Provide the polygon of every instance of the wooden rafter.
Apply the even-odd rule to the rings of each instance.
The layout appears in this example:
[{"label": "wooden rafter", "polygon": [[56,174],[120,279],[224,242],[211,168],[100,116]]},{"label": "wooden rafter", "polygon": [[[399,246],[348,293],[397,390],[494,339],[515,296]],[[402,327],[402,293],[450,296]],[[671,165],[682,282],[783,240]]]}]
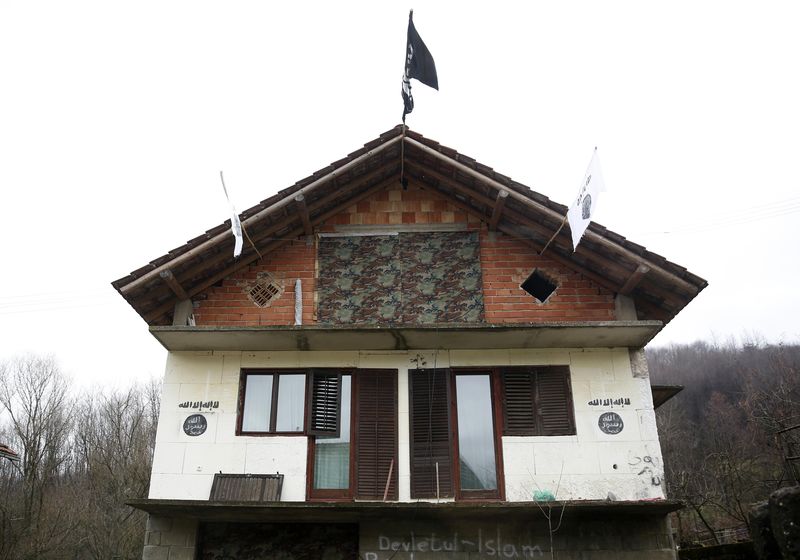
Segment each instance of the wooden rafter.
[{"label": "wooden rafter", "polygon": [[178,281],[176,279],[170,269],[167,269],[160,272],[159,275],[160,277],[167,285],[178,298],[180,300],[184,300],[189,299],[189,296]]},{"label": "wooden rafter", "polygon": [[[329,203],[363,187],[367,183],[377,178],[381,179],[392,174],[399,166],[399,162],[393,162],[373,171],[340,190],[331,193],[307,205],[311,213],[324,207]],[[189,285],[192,279],[211,267],[230,259],[231,255],[224,246],[223,249],[214,254],[203,259],[198,263],[179,273],[179,279],[184,284]],[[250,238],[257,244],[261,241],[273,235],[277,232],[290,227],[297,221],[297,215],[290,214],[259,231],[251,232]],[[335,208],[339,210],[351,203],[347,201],[341,204],[337,204]],[[266,249],[259,248],[263,254],[267,254]],[[155,293],[153,297],[158,297],[159,293]],[[245,253],[251,248],[246,247]],[[234,241],[231,237],[230,244]]]},{"label": "wooden rafter", "polygon": [[[190,259],[201,255],[209,249],[230,239],[227,231],[220,233],[162,265],[158,266],[118,289],[123,295],[143,285],[167,268],[173,268]],[[397,136],[388,140],[382,144],[351,160],[337,168],[322,176],[296,191],[294,195],[304,194],[335,178],[342,173],[363,163],[401,140],[402,136]],[[273,204],[242,221],[243,227],[251,226],[265,217],[273,214],[291,204],[294,198],[288,196],[277,201]]]},{"label": "wooden rafter", "polygon": [[306,204],[304,195],[300,194],[295,197],[294,200],[298,213],[300,216],[303,226],[305,235],[310,236],[313,234],[313,228],[309,216],[309,212]]},{"label": "wooden rafter", "polygon": [[[231,266],[227,267],[200,284],[191,288],[188,292],[189,298],[207,289],[226,277],[230,276],[259,258],[255,251],[244,251],[237,262]],[[395,184],[396,178],[392,177],[360,193],[347,201],[347,205],[355,204],[368,197]],[[292,241],[304,232],[304,228],[296,228],[288,233],[285,239],[277,240],[267,245],[264,249],[264,254],[270,253],[283,245]],[[170,300],[144,315],[145,320],[149,323],[159,319],[173,309],[174,301]],[[320,215],[312,221],[312,225],[317,225],[324,222],[341,211],[341,206],[337,207]]]},{"label": "wooden rafter", "polygon": [[[428,185],[432,184],[421,177],[426,176],[435,179],[447,188],[460,192],[465,196],[489,208],[493,207],[494,199],[475,191],[462,183],[451,179],[439,172],[424,169],[414,162],[406,161],[406,169],[413,173],[420,175],[419,180]],[[604,278],[594,273],[590,276],[586,275],[614,292],[619,292],[624,282],[630,275],[630,269],[625,267],[618,262],[592,251],[584,243],[578,246],[578,255],[591,254],[591,258],[598,266],[619,278],[619,283],[615,283],[608,277],[603,284],[596,278]],[[524,238],[520,233],[521,228],[526,229],[543,239],[547,239],[553,234],[551,229],[510,208],[504,208],[504,216],[517,223],[517,227],[509,226],[499,229],[518,238]],[[566,235],[559,235],[553,241],[550,247],[558,247],[567,254],[573,253],[571,243]],[[653,285],[651,289],[654,294],[673,304],[677,304],[679,296]],[[559,254],[555,260],[576,271],[587,271],[588,269],[568,257],[564,257]],[[445,190],[436,189],[452,201],[457,200]],[[480,211],[472,206],[471,211],[475,213]],[[538,251],[542,250],[543,244],[538,244]],[[485,212],[482,219],[486,220]]]},{"label": "wooden rafter", "polygon": [[629,295],[642,279],[650,270],[649,266],[639,265],[634,272],[633,272],[619,291],[620,294],[625,295]]},{"label": "wooden rafter", "polygon": [[500,190],[497,194],[491,217],[489,221],[489,231],[496,231],[498,223],[502,215],[506,200],[509,196],[507,191]]},{"label": "wooden rafter", "polygon": [[[492,207],[494,203],[493,199],[475,191],[458,182],[453,182],[442,174],[422,169],[407,163],[406,168],[413,171],[418,171],[423,175],[428,175],[442,183],[447,187],[456,190],[487,207]],[[543,239],[547,239],[551,234],[551,230],[539,223],[531,220],[522,214],[506,207],[504,214],[509,218],[538,235]],[[618,264],[607,261],[602,263],[607,266],[609,270],[614,270],[623,278],[627,275],[627,270]],[[521,237],[518,227],[505,226],[498,229],[517,237]],[[566,258],[562,258],[563,264],[577,270],[578,264]],[[620,286],[606,281],[604,285],[613,286],[613,291],[617,291]],[[438,190],[444,197],[448,195],[447,191]],[[544,244],[536,243],[540,251]],[[476,208],[471,208],[472,213],[477,212]],[[456,200],[451,196],[449,196],[450,201]],[[429,183],[421,179],[425,185]]]},{"label": "wooden rafter", "polygon": [[[560,208],[521,185],[466,156],[409,131],[404,141],[397,127],[349,156],[333,163],[248,211],[244,221],[251,244],[244,249],[248,262],[234,261],[230,251],[234,241],[227,228],[220,226],[112,284],[148,323],[157,318],[159,324],[173,312],[173,302],[197,293],[256,260],[255,251],[268,252],[303,235],[313,235],[314,225],[325,215],[336,215],[364,190],[395,177],[400,165],[398,145],[405,145],[405,165],[410,178],[423,187],[444,196],[455,206],[481,219],[491,231],[500,231],[523,242],[534,250],[539,250],[564,217]],[[704,280],[593,223],[575,254],[567,231],[555,237],[549,257],[552,261],[584,275],[598,285],[621,295],[634,295],[642,316],[668,321],[708,284]]]},{"label": "wooden rafter", "polygon": [[[470,167],[406,135],[404,142],[417,149],[421,150],[446,164],[455,167],[476,179],[498,190],[505,190],[514,198],[523,204],[543,214],[552,220],[560,221],[563,217],[550,208],[530,198],[526,195],[518,192]],[[650,266],[652,272],[693,295],[698,293],[699,289],[682,278],[654,264],[645,262],[642,257],[620,245],[594,232],[588,228],[584,235],[592,241],[638,264]]]},{"label": "wooden rafter", "polygon": [[[583,275],[614,293],[618,287],[607,279],[580,265],[573,262],[569,261],[557,253],[550,253],[549,258],[568,268],[577,272]],[[499,225],[499,230],[513,238],[518,240],[538,252],[544,246],[531,238],[520,237],[518,229],[510,225]],[[475,209],[457,200],[450,200],[453,205],[466,212],[476,213]],[[425,184],[426,188],[431,188],[439,194],[446,194],[446,191],[442,191],[437,187]]]}]

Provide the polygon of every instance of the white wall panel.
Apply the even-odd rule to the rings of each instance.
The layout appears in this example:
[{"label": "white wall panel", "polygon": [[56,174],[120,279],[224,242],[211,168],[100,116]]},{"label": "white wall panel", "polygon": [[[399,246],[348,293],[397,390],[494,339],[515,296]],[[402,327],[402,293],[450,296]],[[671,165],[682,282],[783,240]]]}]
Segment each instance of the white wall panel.
[{"label": "white wall panel", "polygon": [[[305,436],[235,436],[241,368],[353,367],[398,369],[398,468],[400,500],[410,501],[408,389],[408,369],[420,367],[531,365],[570,365],[577,435],[552,437],[504,437],[502,442],[507,499],[514,501],[531,501],[536,491],[541,496],[558,489],[558,499],[622,499],[662,498],[663,494],[663,465],[656,429],[649,380],[633,377],[627,349],[503,349],[495,350],[344,352],[172,352],[167,361],[150,496],[156,498],[207,499],[214,472],[255,473],[280,473],[284,475],[283,500],[300,501],[305,500],[307,441]],[[195,438],[184,434],[182,427],[186,416],[201,412],[208,422],[207,432]],[[619,434],[604,434],[597,425],[602,413],[611,411],[622,417],[625,426]],[[209,411],[178,406],[186,401],[218,401],[220,406]],[[629,405],[609,404],[617,398],[630,399]]]}]

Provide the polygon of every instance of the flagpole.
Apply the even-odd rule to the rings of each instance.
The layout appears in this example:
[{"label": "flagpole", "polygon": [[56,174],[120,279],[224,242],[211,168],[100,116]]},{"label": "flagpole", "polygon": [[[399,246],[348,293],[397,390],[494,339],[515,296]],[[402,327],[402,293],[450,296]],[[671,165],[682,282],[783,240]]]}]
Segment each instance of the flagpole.
[{"label": "flagpole", "polygon": [[[244,226],[245,225],[240,223],[242,231],[256,253],[260,257],[258,258],[264,260],[262,255],[257,248],[255,244],[249,235]],[[230,201],[224,181],[223,175],[223,171],[220,169],[220,177],[223,189],[227,199],[230,204]]]},{"label": "flagpole", "polygon": [[403,121],[402,127],[401,146],[401,165],[400,180],[403,190],[407,190],[408,184],[405,178],[404,173],[404,151],[406,131],[406,126]]},{"label": "flagpole", "polygon": [[430,52],[417,31],[413,23],[413,8],[409,13],[403,80],[401,90],[404,102],[404,107],[402,119],[401,150],[401,163],[400,180],[404,190],[408,189],[408,181],[405,175],[404,161],[405,157],[404,149],[407,129],[405,125],[406,115],[410,113],[414,107],[410,81],[412,78],[438,91],[438,79],[434,60]]},{"label": "flagpole", "polygon": [[541,251],[539,252],[539,256],[542,256],[546,249],[548,248],[550,244],[560,232],[567,220],[567,215],[565,215],[561,222],[561,223],[556,231],[548,241]]}]

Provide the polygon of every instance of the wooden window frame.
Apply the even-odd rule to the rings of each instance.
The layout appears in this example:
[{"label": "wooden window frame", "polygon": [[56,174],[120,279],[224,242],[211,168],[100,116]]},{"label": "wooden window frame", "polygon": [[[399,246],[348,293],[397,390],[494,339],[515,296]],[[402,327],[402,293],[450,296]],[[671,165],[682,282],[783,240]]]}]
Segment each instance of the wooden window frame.
[{"label": "wooden window frame", "polygon": [[[500,386],[496,367],[471,367],[467,368],[450,368],[450,396],[451,440],[453,452],[451,458],[456,501],[481,501],[488,502],[505,501],[505,484],[502,445],[502,433],[503,421],[502,408],[500,404]],[[496,468],[497,488],[493,490],[462,490],[461,485],[460,459],[458,435],[457,392],[456,378],[460,375],[488,375],[490,387],[490,401],[492,410],[494,445],[494,453]]]},{"label": "wooden window frame", "polygon": [[[240,375],[236,431],[237,436],[271,437],[276,436],[302,436],[306,435],[308,417],[305,409],[303,416],[304,425],[302,431],[276,431],[278,394],[281,375],[296,375],[300,374],[304,376],[305,384],[303,403],[307,407],[310,374],[308,369],[242,369]],[[243,431],[244,408],[247,382],[247,377],[251,375],[273,375],[269,429],[265,431]]]},{"label": "wooden window frame", "polygon": [[[505,500],[505,483],[502,445],[503,437],[522,435],[527,436],[552,437],[576,434],[575,411],[571,385],[571,372],[568,365],[557,364],[538,366],[497,366],[440,368],[446,371],[447,379],[447,398],[450,445],[450,466],[454,496],[457,501],[479,501],[492,502]],[[458,437],[458,418],[456,377],[460,375],[481,375],[489,375],[491,393],[490,398],[492,409],[493,429],[497,475],[497,490],[478,491],[461,489],[460,455]],[[507,434],[507,411],[505,403],[505,393],[504,372],[537,374],[541,370],[559,371],[563,373],[565,381],[567,405],[569,409],[569,426],[565,434],[545,434],[542,425],[541,412],[538,402],[538,389],[534,390],[535,398],[531,401],[536,425],[532,433],[521,433]],[[414,441],[413,395],[409,378],[409,412],[410,446]],[[414,488],[413,471],[412,467],[412,489]],[[410,375],[417,370],[408,370]],[[426,495],[420,499],[429,499]]]},{"label": "wooden window frame", "polygon": [[[349,487],[345,489],[314,489],[314,474],[316,443],[316,435],[308,435],[306,474],[306,493],[307,501],[352,501],[354,493],[355,463],[355,438],[357,434],[356,429],[355,415],[357,395],[356,386],[358,376],[354,374],[355,369],[333,368],[324,371],[337,371],[342,378],[347,375],[351,376],[350,397],[350,430]],[[341,392],[339,408],[341,414]]]},{"label": "wooden window frame", "polygon": [[342,377],[348,374],[351,378],[350,437],[349,487],[345,489],[317,489],[313,488],[316,445],[316,436],[308,434],[306,474],[306,500],[310,502],[318,501],[339,502],[346,502],[361,498],[357,497],[358,453],[358,447],[359,423],[357,415],[359,408],[359,378],[372,372],[392,372],[395,385],[395,412],[393,416],[394,432],[394,463],[392,477],[394,483],[394,492],[390,491],[388,499],[399,499],[399,475],[398,471],[399,447],[398,414],[399,409],[397,381],[399,373],[397,369],[363,368],[314,368],[321,371],[337,371]]}]

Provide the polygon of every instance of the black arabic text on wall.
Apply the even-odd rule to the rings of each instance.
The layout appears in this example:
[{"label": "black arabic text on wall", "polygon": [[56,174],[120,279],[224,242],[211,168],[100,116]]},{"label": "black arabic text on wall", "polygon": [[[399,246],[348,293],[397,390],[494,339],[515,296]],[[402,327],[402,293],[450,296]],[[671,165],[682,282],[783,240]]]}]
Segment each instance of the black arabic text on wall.
[{"label": "black arabic text on wall", "polygon": [[324,237],[319,243],[318,320],[320,324],[417,324],[483,322],[484,314],[478,232],[427,232],[376,236]]}]

